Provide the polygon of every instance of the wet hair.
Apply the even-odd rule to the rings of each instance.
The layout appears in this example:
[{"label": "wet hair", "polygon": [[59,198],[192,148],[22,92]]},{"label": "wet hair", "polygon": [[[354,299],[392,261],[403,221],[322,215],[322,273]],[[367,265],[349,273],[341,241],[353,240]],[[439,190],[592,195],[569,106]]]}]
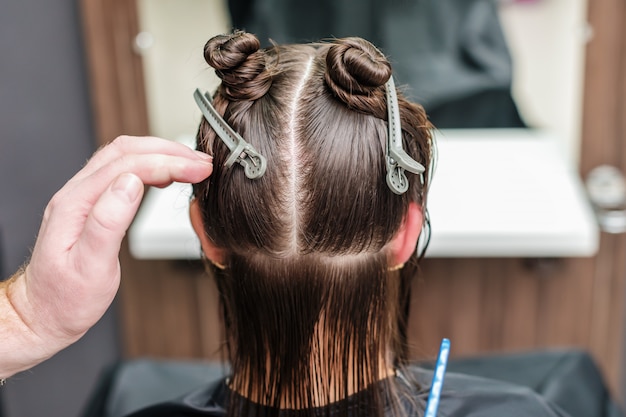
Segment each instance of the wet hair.
[{"label": "wet hair", "polygon": [[[406,331],[410,284],[417,271],[417,252],[401,271],[390,271],[391,257],[388,245],[402,226],[410,202],[415,202],[424,210],[430,177],[429,169],[422,178],[408,173],[410,185],[406,194],[395,195],[386,184],[385,145],[387,137],[387,108],[384,85],[393,73],[387,58],[369,42],[359,38],[338,39],[323,43],[273,46],[262,50],[256,36],[239,31],[209,39],[204,50],[205,59],[222,80],[214,96],[214,107],[233,128],[267,158],[267,171],[260,179],[249,180],[240,166],[223,167],[229,151],[204,119],[197,133],[198,149],[213,155],[214,172],[207,180],[194,186],[208,239],[225,251],[225,270],[211,266],[218,287],[226,331],[226,343],[233,374],[229,385],[238,395],[231,396],[228,415],[248,414],[242,407],[268,406],[274,410],[286,407],[319,413],[317,406],[345,399],[354,393],[363,392],[357,405],[362,415],[381,415],[387,403],[400,391],[390,379],[379,381],[381,370],[393,367],[400,370],[407,362]],[[429,121],[422,107],[408,101],[398,91],[404,150],[427,168],[431,165],[432,143]]]}]

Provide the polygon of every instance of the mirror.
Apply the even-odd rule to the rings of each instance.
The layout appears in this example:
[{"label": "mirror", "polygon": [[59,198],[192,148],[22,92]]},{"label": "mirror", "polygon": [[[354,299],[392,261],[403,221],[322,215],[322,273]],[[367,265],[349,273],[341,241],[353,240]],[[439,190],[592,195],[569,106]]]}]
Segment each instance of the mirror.
[{"label": "mirror", "polygon": [[578,163],[582,122],[582,106],[584,79],[585,46],[592,36],[591,29],[587,22],[587,0],[561,1],[557,0],[505,1],[500,5],[500,17],[514,63],[513,83],[513,96],[524,119],[529,126],[544,128],[554,131],[561,140],[561,147],[567,159],[574,164]]},{"label": "mirror", "polygon": [[184,141],[186,137],[195,134],[200,118],[200,113],[192,97],[193,92],[196,88],[211,91],[217,87],[219,80],[203,58],[203,48],[207,40],[213,36],[228,31],[230,26],[226,3],[221,0],[137,0],[140,32],[135,41],[136,50],[142,55],[146,93],[150,134],[161,137]]},{"label": "mirror", "polygon": [[[513,61],[513,96],[523,119],[529,127],[543,128],[556,132],[566,158],[576,165],[579,157],[585,43],[590,35],[586,20],[586,0],[556,0],[514,1],[499,1],[499,17]],[[202,58],[203,44],[212,36],[230,29],[228,2],[221,0],[138,0],[140,35],[136,40],[137,46],[143,57],[148,110],[151,134],[172,139],[183,138],[194,134],[200,116],[191,97],[195,87],[211,91],[217,84],[217,79]],[[390,57],[397,61],[402,57]]]}]

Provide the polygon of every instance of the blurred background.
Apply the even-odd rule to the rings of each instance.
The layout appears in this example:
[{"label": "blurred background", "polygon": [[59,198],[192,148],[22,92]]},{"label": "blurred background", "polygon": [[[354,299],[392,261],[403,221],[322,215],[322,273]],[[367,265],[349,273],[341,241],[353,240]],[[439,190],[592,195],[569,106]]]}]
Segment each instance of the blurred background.
[{"label": "blurred background", "polygon": [[[194,134],[200,115],[190,97],[196,87],[211,91],[218,83],[201,56],[204,43],[212,36],[235,26],[257,34],[263,43],[316,40],[333,36],[363,36],[376,43],[391,59],[398,81],[407,86],[407,94],[424,106],[440,129],[539,129],[550,132],[563,165],[571,168],[573,182],[580,187],[594,168],[607,165],[623,171],[626,167],[626,5],[620,0],[541,0],[529,1],[445,0],[344,1],[230,0],[58,0],[40,3],[33,0],[3,0],[0,4],[0,268],[6,278],[28,258],[46,202],[98,147],[120,134],[153,135],[184,141]],[[602,370],[614,397],[626,400],[624,348],[624,296],[626,292],[626,239],[619,228],[601,230],[586,253],[561,251],[531,254],[524,251],[499,256],[453,252],[425,259],[413,294],[409,337],[415,359],[434,356],[441,337],[451,337],[457,357],[572,346],[590,352]],[[219,359],[222,336],[218,319],[216,290],[197,260],[168,257],[136,259],[125,246],[122,255],[124,281],[118,298],[106,316],[78,343],[31,370],[10,379],[0,390],[0,416],[80,416],[103,371],[122,358]],[[595,213],[623,215],[624,199],[619,195],[600,208],[594,199]],[[596,196],[616,189],[601,178]],[[528,171],[543,169],[535,160],[528,162]]]}]

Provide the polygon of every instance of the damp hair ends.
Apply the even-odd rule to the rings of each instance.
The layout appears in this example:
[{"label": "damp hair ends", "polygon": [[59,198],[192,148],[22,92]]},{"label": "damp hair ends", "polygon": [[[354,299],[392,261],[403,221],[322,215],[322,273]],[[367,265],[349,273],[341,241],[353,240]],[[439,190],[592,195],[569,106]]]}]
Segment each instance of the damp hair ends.
[{"label": "damp hair ends", "polygon": [[[256,36],[238,31],[210,39],[205,48],[205,58],[221,79],[213,104],[226,121],[267,160],[267,171],[260,179],[248,180],[240,166],[223,167],[229,151],[203,119],[197,133],[198,148],[214,156],[213,176],[194,186],[208,239],[226,253],[225,270],[212,268],[219,291],[226,331],[226,343],[233,374],[229,384],[234,392],[227,411],[230,416],[249,415],[249,407],[269,406],[270,414],[284,407],[320,416],[320,406],[358,407],[359,413],[382,416],[386,405],[396,406],[399,389],[387,375],[396,368],[407,364],[406,327],[411,280],[416,276],[418,255],[414,254],[402,271],[388,271],[391,261],[388,245],[401,227],[411,201],[425,208],[430,175],[426,172],[423,180],[409,173],[410,188],[404,195],[396,195],[386,185],[385,146],[387,135],[387,110],[384,85],[393,72],[388,61],[371,43],[359,38],[338,39],[328,43],[276,46],[261,50]],[[400,92],[398,96],[405,149],[416,161],[430,167],[432,150],[431,127],[421,106],[408,102]],[[356,403],[342,401],[350,396]]]}]

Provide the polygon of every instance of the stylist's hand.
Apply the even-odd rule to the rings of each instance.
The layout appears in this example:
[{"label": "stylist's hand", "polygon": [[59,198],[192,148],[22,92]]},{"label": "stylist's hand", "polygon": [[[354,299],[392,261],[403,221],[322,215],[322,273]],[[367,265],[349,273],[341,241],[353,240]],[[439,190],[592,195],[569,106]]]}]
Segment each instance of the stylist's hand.
[{"label": "stylist's hand", "polygon": [[8,285],[7,292],[10,303],[32,337],[42,343],[41,347],[32,346],[34,356],[44,356],[30,360],[40,361],[77,340],[100,319],[114,298],[120,283],[120,267],[118,258],[121,242],[139,207],[145,184],[165,187],[173,182],[199,182],[212,174],[211,158],[178,143],[156,138],[120,137],[96,153],[84,168],[80,171],[57,192],[47,206],[30,262],[23,274]]}]

